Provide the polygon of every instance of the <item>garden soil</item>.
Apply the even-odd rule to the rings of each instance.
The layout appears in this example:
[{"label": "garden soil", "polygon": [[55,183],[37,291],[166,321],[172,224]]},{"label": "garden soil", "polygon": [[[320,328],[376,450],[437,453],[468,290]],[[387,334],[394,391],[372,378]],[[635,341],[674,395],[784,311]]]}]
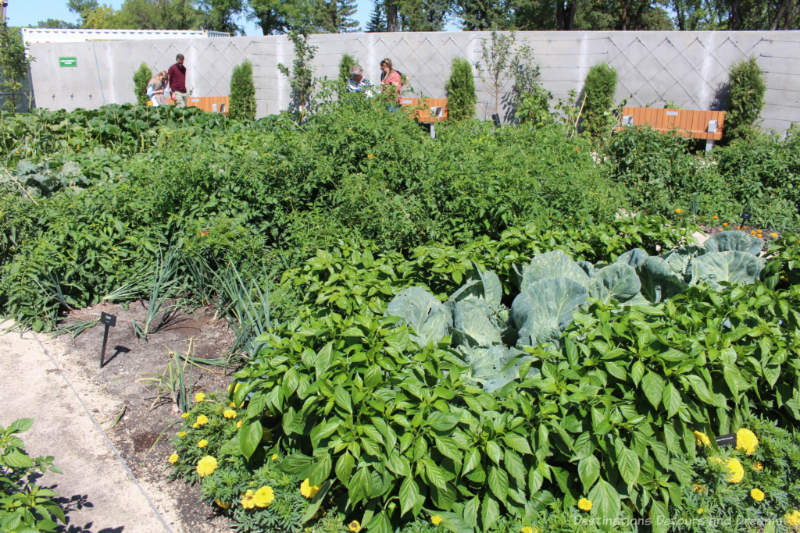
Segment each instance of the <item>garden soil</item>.
[{"label": "garden soil", "polygon": [[[100,323],[73,339],[69,334],[56,337],[28,332],[10,331],[0,337],[0,359],[3,369],[0,375],[0,425],[6,426],[17,418],[34,418],[33,429],[21,435],[31,456],[52,456],[63,474],[47,473],[39,483],[56,490],[69,510],[67,533],[156,533],[161,531],[209,533],[230,530],[230,522],[201,500],[200,488],[169,479],[171,467],[166,460],[174,450],[169,441],[177,433],[181,419],[175,403],[152,381],[164,373],[173,352],[213,359],[226,356],[234,338],[223,320],[216,319],[210,309],[179,314],[145,342],[133,334],[132,319],[141,323],[146,313],[140,301],[125,306],[106,304],[71,312],[65,323],[98,319],[102,311],[116,316],[116,326],[109,329],[104,366],[100,369],[100,352],[105,328]],[[232,378],[223,368],[190,366],[185,373],[190,374],[194,392],[225,391]],[[6,322],[1,329],[5,331],[11,324]]]}]

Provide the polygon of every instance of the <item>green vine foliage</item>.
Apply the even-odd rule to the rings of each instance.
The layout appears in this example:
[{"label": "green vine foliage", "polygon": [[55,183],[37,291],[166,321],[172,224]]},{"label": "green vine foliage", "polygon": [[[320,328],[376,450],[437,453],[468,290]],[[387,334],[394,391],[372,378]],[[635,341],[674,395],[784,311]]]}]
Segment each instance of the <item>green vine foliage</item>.
[{"label": "green vine foliage", "polygon": [[584,86],[585,101],[582,119],[582,130],[587,132],[594,139],[599,140],[609,136],[616,121],[613,113],[614,103],[614,97],[617,81],[617,71],[605,63],[601,63],[592,67],[587,74]]},{"label": "green vine foliage", "polygon": [[475,89],[474,78],[471,65],[468,60],[461,58],[454,58],[452,65],[451,75],[446,84],[447,95],[448,99],[448,110],[449,118],[453,120],[460,120],[471,119],[475,117],[476,111],[475,107],[477,100]]},{"label": "green vine foliage", "polygon": [[0,93],[6,93],[0,95],[0,110],[14,112],[25,104],[22,100],[25,96],[22,92],[24,84],[28,71],[30,60],[26,55],[20,31],[16,28],[11,28],[3,23],[0,27]]},{"label": "green vine foliage", "polygon": [[763,79],[763,75],[755,57],[751,57],[732,66],[729,75],[730,88],[727,108],[728,112],[724,129],[726,140],[748,137],[755,133],[754,125],[758,118],[764,105],[764,98],[766,87]]},{"label": "green vine foliage", "polygon": [[230,84],[230,96],[229,101],[231,118],[241,120],[254,120],[256,111],[255,94],[252,65],[249,61],[244,61],[243,63],[234,67]]},{"label": "green vine foliage", "polygon": [[143,62],[134,74],[133,79],[137,105],[146,105],[148,101],[147,90],[147,85],[152,76],[152,70]]}]

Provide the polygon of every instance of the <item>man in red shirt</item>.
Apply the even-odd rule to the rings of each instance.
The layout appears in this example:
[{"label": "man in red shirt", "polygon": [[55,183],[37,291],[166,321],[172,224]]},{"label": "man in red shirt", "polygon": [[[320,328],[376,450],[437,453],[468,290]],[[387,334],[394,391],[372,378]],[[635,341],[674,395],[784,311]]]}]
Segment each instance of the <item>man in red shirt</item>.
[{"label": "man in red shirt", "polygon": [[188,94],[185,83],[186,75],[186,68],[183,64],[184,62],[184,58],[183,54],[177,54],[176,59],[176,63],[170,67],[167,74],[170,91],[175,102],[178,107],[185,107]]}]

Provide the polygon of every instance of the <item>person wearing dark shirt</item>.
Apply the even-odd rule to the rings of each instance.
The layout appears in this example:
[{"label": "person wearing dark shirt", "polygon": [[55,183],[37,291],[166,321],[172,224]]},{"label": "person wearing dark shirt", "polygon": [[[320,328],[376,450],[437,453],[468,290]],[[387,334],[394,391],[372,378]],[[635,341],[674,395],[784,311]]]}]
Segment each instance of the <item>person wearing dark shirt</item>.
[{"label": "person wearing dark shirt", "polygon": [[170,67],[167,74],[169,87],[176,105],[179,107],[185,107],[188,95],[185,82],[186,78],[186,68],[184,65],[184,58],[183,54],[177,54],[176,59],[176,63]]}]

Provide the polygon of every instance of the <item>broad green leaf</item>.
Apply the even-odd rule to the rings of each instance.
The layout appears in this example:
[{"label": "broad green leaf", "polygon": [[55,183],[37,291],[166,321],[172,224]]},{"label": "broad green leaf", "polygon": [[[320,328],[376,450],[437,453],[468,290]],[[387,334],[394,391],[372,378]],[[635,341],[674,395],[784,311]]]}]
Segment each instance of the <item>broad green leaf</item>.
[{"label": "broad green leaf", "polygon": [[334,394],[334,400],[337,406],[338,406],[345,411],[352,414],[352,406],[350,394],[340,385],[337,385]]},{"label": "broad green leaf", "polygon": [[483,528],[482,531],[489,531],[498,519],[500,514],[499,507],[499,503],[488,494],[485,494],[481,508],[481,520]]},{"label": "broad green leaf", "polygon": [[481,460],[481,456],[479,452],[476,448],[471,448],[467,453],[462,470],[462,476],[465,476],[479,465]]},{"label": "broad green leaf", "polygon": [[681,395],[675,386],[670,382],[664,389],[663,392],[662,402],[667,410],[667,416],[671,418],[677,413],[682,404]]},{"label": "broad green leaf", "polygon": [[255,422],[243,425],[238,434],[240,450],[248,461],[257,448],[261,441],[263,434],[263,429],[260,421],[255,421]]},{"label": "broad green leaf", "polygon": [[33,418],[22,418],[14,421],[6,430],[9,433],[19,433],[27,431],[31,428],[34,422]]},{"label": "broad green leaf", "polygon": [[335,473],[340,482],[346,485],[349,481],[355,462],[353,456],[348,452],[346,452],[341,455],[337,461],[335,469]]},{"label": "broad green leaf", "polygon": [[406,477],[401,484],[399,491],[399,499],[401,506],[401,517],[413,508],[416,503],[419,496],[419,489],[417,483],[410,477]]},{"label": "broad green leaf", "polygon": [[492,466],[490,469],[488,479],[488,486],[494,496],[499,500],[505,502],[508,494],[508,474],[502,469],[496,466]]},{"label": "broad green leaf", "polygon": [[516,451],[522,454],[531,454],[533,453],[531,449],[530,444],[527,439],[523,436],[517,433],[508,433],[503,436],[503,441],[510,447]]},{"label": "broad green leaf", "polygon": [[327,480],[330,475],[332,464],[332,459],[330,453],[324,453],[321,457],[316,457],[308,477],[311,485],[318,485]]},{"label": "broad green leaf", "polygon": [[489,441],[486,446],[486,450],[487,454],[492,461],[496,464],[500,464],[503,455],[501,447],[494,441]]},{"label": "broad green leaf", "polygon": [[578,474],[583,486],[584,492],[587,493],[591,488],[599,476],[600,470],[600,464],[598,460],[594,455],[589,455],[578,462]]},{"label": "broad green leaf", "polygon": [[664,386],[664,381],[660,376],[652,372],[648,372],[642,379],[641,388],[648,400],[654,408],[657,408],[662,398]]},{"label": "broad green leaf", "polygon": [[635,452],[628,448],[622,448],[617,458],[618,468],[620,475],[627,485],[630,486],[637,482],[640,471],[640,464],[639,459]]},{"label": "broad green leaf", "polygon": [[609,483],[601,478],[594,486],[587,497],[592,501],[592,510],[601,518],[616,518],[619,512],[621,503],[619,495],[615,488]]}]

